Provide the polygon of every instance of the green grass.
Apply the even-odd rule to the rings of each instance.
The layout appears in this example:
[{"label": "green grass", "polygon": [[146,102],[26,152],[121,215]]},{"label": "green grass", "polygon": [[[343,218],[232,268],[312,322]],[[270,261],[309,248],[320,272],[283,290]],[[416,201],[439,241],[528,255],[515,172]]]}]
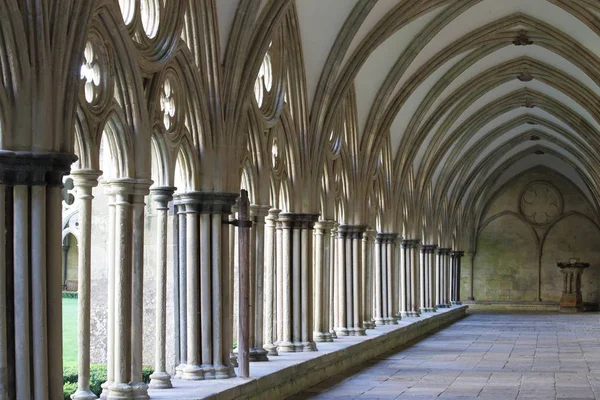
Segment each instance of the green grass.
[{"label": "green grass", "polygon": [[77,331],[78,333],[77,323],[78,299],[72,299],[62,298],[63,314],[63,363],[68,364],[77,363]]}]

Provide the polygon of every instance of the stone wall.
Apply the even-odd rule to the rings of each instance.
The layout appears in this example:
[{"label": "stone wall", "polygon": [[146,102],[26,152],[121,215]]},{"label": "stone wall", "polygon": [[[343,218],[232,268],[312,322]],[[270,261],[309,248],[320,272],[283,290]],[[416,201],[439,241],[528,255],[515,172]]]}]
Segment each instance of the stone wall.
[{"label": "stone wall", "polygon": [[[531,302],[537,301],[559,302],[562,289],[562,276],[555,262],[577,258],[590,264],[590,268],[583,275],[583,288],[584,302],[600,303],[600,232],[590,205],[583,193],[572,183],[564,177],[549,169],[540,167],[529,171],[507,183],[496,195],[489,205],[482,220],[478,237],[474,262],[474,296],[476,301]],[[466,299],[469,294],[470,268],[464,268],[462,297]]]}]

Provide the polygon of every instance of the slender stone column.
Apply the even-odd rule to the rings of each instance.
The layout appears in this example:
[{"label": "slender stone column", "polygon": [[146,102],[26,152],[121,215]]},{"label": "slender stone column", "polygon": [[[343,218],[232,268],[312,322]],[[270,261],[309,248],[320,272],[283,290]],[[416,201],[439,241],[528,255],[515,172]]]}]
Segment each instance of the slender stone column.
[{"label": "slender stone column", "polygon": [[[275,279],[276,291],[276,336],[277,340],[274,344],[278,346],[283,339],[284,316],[284,309],[288,306],[284,305],[283,288],[284,284],[283,269],[283,225],[278,219],[275,223],[276,227],[275,233],[276,237],[276,275]],[[279,212],[276,217],[279,218]]]},{"label": "slender stone column", "polygon": [[[180,318],[179,312],[180,308],[179,295],[180,286],[179,243],[179,230],[178,205],[173,201],[173,212],[172,225],[171,240],[173,244],[172,253],[172,277],[173,311],[173,321],[174,327],[172,347],[174,355],[174,363],[176,369],[181,364],[181,353],[180,349],[181,341]],[[175,369],[175,374],[173,378],[177,378],[177,370]]]},{"label": "slender stone column", "polygon": [[375,283],[374,288],[374,317],[376,325],[382,325],[386,323],[386,319],[384,311],[384,304],[387,302],[385,290],[387,286],[386,281],[386,273],[383,259],[385,252],[385,234],[377,233],[375,237],[374,264],[375,269],[374,274]]},{"label": "slender stone column", "polygon": [[444,300],[447,307],[451,307],[451,271],[452,261],[451,259],[452,249],[448,248],[446,252],[445,259],[445,266],[444,273],[445,271]]},{"label": "slender stone column", "polygon": [[177,253],[178,276],[179,278],[178,291],[174,293],[174,297],[177,297],[179,306],[174,312],[178,314],[179,342],[175,344],[179,350],[179,362],[175,370],[176,378],[182,378],[187,362],[187,266],[187,219],[186,206],[181,203],[180,195],[176,194],[174,197],[174,201],[176,213],[175,217],[178,222]]},{"label": "slender stone column", "polygon": [[114,380],[114,354],[115,332],[114,326],[115,284],[116,279],[115,274],[115,236],[114,234],[116,227],[115,193],[108,180],[103,182],[105,193],[108,198],[108,244],[107,253],[108,275],[108,302],[107,335],[107,381],[102,384],[103,391],[100,396],[101,399],[107,399],[110,392],[109,388]]},{"label": "slender stone column", "polygon": [[375,329],[375,322],[373,318],[373,244],[376,231],[369,229],[363,234],[362,243],[362,278],[363,284],[362,288],[363,310],[363,324],[366,329]]},{"label": "slender stone column", "polygon": [[335,222],[331,220],[320,220],[315,225],[315,231],[314,274],[315,278],[314,285],[314,297],[315,301],[314,308],[314,331],[313,335],[315,342],[329,342],[333,340],[329,331],[330,329],[330,294],[330,254],[331,232]]},{"label": "slender stone column", "polygon": [[113,319],[114,338],[113,359],[114,379],[109,388],[108,399],[133,399],[133,389],[131,385],[131,367],[132,361],[131,357],[132,321],[131,317],[132,311],[132,258],[131,245],[132,217],[131,196],[135,179],[119,179],[109,182],[115,195],[115,230],[111,233],[114,237],[115,249],[115,271],[114,308],[109,310],[109,319]]},{"label": "slender stone column", "polygon": [[445,308],[449,307],[448,292],[448,268],[450,249],[446,248],[437,248],[437,267],[436,280],[437,304],[437,308]]},{"label": "slender stone column", "polygon": [[251,336],[253,339],[250,343],[250,361],[268,361],[267,352],[264,348],[264,328],[265,274],[265,218],[269,213],[270,206],[251,205],[250,209],[253,225],[251,234],[254,253],[254,257],[251,260],[251,282],[252,282],[250,295],[252,300],[252,304],[250,317],[254,323],[250,324],[254,328]]},{"label": "slender stone column", "polygon": [[453,288],[452,293],[451,304],[456,305],[461,305],[462,303],[460,300],[460,288],[461,266],[461,260],[464,255],[464,251],[454,251],[451,253],[453,266],[452,272],[452,276]]},{"label": "slender stone column", "polygon": [[186,260],[187,276],[187,364],[183,372],[183,378],[191,380],[206,379],[222,379],[234,376],[229,354],[231,353],[232,343],[229,332],[225,325],[231,322],[229,311],[232,294],[230,290],[231,278],[228,264],[230,259],[224,255],[229,247],[229,229],[223,226],[227,221],[238,194],[211,192],[188,192],[180,195],[180,202],[186,206],[187,216],[186,226],[187,230]]},{"label": "slender stone column", "polygon": [[279,220],[282,225],[282,250],[283,254],[282,265],[282,279],[278,278],[282,285],[283,305],[282,337],[277,351],[281,352],[306,351],[316,351],[316,346],[313,339],[312,300],[312,235],[311,231],[317,219],[317,215],[300,213],[286,213],[279,214]]},{"label": "slender stone column", "polygon": [[171,377],[166,370],[166,311],[167,267],[167,248],[168,226],[168,217],[169,203],[172,199],[175,187],[159,187],[151,189],[152,198],[156,208],[157,216],[157,241],[156,246],[157,250],[156,259],[157,263],[156,268],[156,303],[155,308],[156,312],[155,353],[155,364],[149,387],[153,389],[163,389],[172,387],[171,381]]},{"label": "slender stone column", "polygon": [[469,301],[473,301],[475,300],[474,295],[474,261],[476,253],[474,252],[469,252],[467,253],[468,259],[468,263],[467,267],[470,271],[469,289],[469,295],[468,299]]},{"label": "slender stone column", "polygon": [[347,258],[346,245],[346,232],[341,224],[338,228],[337,245],[336,276],[337,274],[337,310],[338,318],[336,322],[335,331],[337,336],[348,336],[349,332],[347,328],[347,314],[348,310],[346,297],[348,292],[346,285],[347,285],[346,256]]},{"label": "slender stone column", "polygon": [[437,245],[429,245],[427,249],[428,261],[428,266],[430,281],[429,279],[428,290],[430,295],[429,300],[428,306],[431,312],[437,312],[437,302],[436,287],[437,283],[436,276],[436,253]]},{"label": "slender stone column", "polygon": [[[223,280],[230,283],[224,286],[224,322],[224,343],[233,343],[234,335],[237,339],[237,333],[234,333],[233,325],[234,321],[234,298],[233,294],[235,289],[234,281],[234,277],[237,272],[237,264],[238,260],[237,249],[237,232],[234,223],[236,219],[237,205],[233,205],[231,211],[233,212],[227,216],[224,215],[224,219],[226,218],[229,225],[229,236],[227,240],[223,240],[223,245],[227,247],[227,252],[229,256],[229,262],[227,266],[223,271]],[[237,355],[231,350],[229,354],[224,356],[224,360],[228,357],[232,366],[237,368]],[[225,346],[223,350],[225,353]]]},{"label": "slender stone column", "polygon": [[97,186],[100,172],[89,170],[77,170],[72,172],[73,182],[77,192],[77,196],[79,215],[78,268],[78,391],[72,395],[72,399],[94,399],[98,397],[90,391],[90,319],[91,297],[91,240],[92,218],[92,188]]},{"label": "slender stone column", "polygon": [[0,150],[0,227],[0,243],[0,354],[0,398],[13,399],[47,399],[62,398],[62,313],[61,290],[62,286],[61,237],[61,197],[62,177],[69,171],[71,163],[76,159],[73,155],[54,153],[15,152]]},{"label": "slender stone column", "polygon": [[389,304],[388,306],[391,320],[390,323],[394,324],[394,320],[400,320],[401,318],[400,308],[402,291],[401,246],[402,241],[399,235],[397,237],[389,239],[387,245],[388,280],[388,298]]},{"label": "slender stone column", "polygon": [[329,243],[330,252],[329,263],[330,268],[328,281],[329,283],[329,293],[328,297],[330,306],[329,323],[329,332],[332,339],[338,338],[335,329],[338,318],[338,284],[337,261],[337,257],[338,253],[336,243],[336,239],[338,232],[339,223],[334,222],[331,232]]},{"label": "slender stone column", "polygon": [[419,263],[420,260],[419,255],[419,250],[420,240],[416,239],[412,239],[410,245],[409,257],[410,263],[410,312],[412,317],[419,317],[420,315],[419,311],[420,305],[420,295],[419,290],[420,286],[419,271],[420,268]]},{"label": "slender stone column", "polygon": [[143,380],[143,321],[144,309],[143,298],[144,264],[145,204],[145,196],[149,194],[149,188],[152,183],[150,180],[136,179],[131,196],[132,226],[131,240],[132,262],[132,287],[131,296],[132,312],[131,317],[132,321],[131,334],[131,386],[133,390],[133,398],[141,400],[150,399],[147,392],[148,386]]},{"label": "slender stone column", "polygon": [[394,251],[395,245],[398,235],[397,233],[378,233],[375,237],[375,292],[374,296],[375,300],[375,324],[379,325],[388,324],[397,324],[396,307],[394,303],[397,299],[393,292],[399,289],[394,281],[396,278],[394,260]]},{"label": "slender stone column", "polygon": [[428,306],[427,308],[428,300],[427,286],[428,276],[428,268],[427,245],[422,245],[420,251],[420,265],[419,272],[420,280],[419,284],[420,302],[420,306],[419,310],[421,313],[428,312]]},{"label": "slender stone column", "polygon": [[277,338],[274,329],[276,326],[276,312],[275,295],[277,288],[275,277],[277,266],[277,254],[279,250],[277,247],[276,228],[278,216],[281,211],[273,208],[268,211],[268,215],[265,219],[265,247],[264,270],[265,299],[264,306],[264,348],[267,352],[267,356],[274,356],[278,355],[277,348],[275,344]]},{"label": "slender stone column", "polygon": [[410,257],[410,252],[411,240],[405,239],[401,241],[400,280],[400,294],[401,298],[400,305],[400,315],[403,317],[411,317],[411,297],[410,274],[411,270]]},{"label": "slender stone column", "polygon": [[[9,398],[7,389],[8,387],[8,364],[7,321],[7,298],[4,293],[0,293],[0,398],[5,399]],[[6,293],[7,285],[6,262],[6,219],[5,217],[6,209],[5,196],[6,198],[5,187],[0,180],[0,290]]]}]

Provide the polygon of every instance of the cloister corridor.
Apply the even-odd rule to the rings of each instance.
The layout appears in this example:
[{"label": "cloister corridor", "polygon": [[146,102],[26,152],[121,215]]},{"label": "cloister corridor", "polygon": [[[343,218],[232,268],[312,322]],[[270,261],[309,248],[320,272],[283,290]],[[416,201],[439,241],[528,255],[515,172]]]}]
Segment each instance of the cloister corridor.
[{"label": "cloister corridor", "polygon": [[459,399],[493,399],[497,400],[524,399],[600,399],[600,315],[596,313],[569,315],[556,313],[504,312],[473,312],[465,318],[427,337],[373,359],[369,363],[335,376],[293,397],[288,400],[321,399]]}]

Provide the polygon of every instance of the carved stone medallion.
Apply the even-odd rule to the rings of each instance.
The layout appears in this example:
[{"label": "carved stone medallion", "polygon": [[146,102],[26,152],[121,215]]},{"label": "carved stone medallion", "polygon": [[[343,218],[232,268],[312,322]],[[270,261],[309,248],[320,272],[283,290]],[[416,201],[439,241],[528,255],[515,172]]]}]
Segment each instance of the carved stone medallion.
[{"label": "carved stone medallion", "polygon": [[552,185],[546,182],[533,182],[526,187],[521,196],[520,203],[520,209],[523,216],[532,223],[538,225],[544,225],[552,222],[562,214],[563,206],[563,202],[562,197],[558,190]]}]

